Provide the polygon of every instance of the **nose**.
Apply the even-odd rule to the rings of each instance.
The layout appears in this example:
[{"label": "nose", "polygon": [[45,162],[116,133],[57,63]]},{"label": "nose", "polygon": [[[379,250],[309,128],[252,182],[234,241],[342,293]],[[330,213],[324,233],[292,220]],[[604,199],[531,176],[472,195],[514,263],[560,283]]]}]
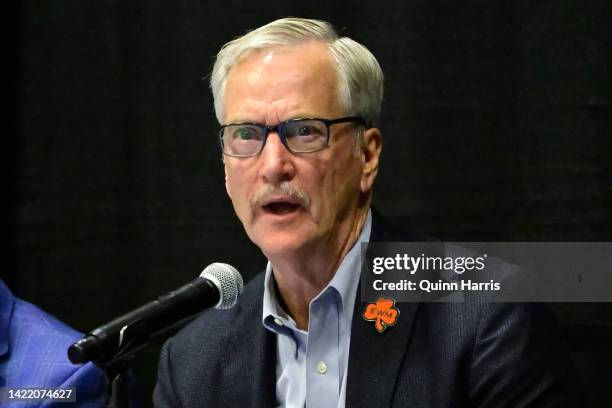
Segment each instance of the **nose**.
[{"label": "nose", "polygon": [[258,158],[260,166],[260,174],[264,182],[272,184],[277,184],[283,181],[291,180],[295,174],[295,169],[293,161],[293,156],[283,144],[277,132],[271,132],[268,136],[265,145]]}]

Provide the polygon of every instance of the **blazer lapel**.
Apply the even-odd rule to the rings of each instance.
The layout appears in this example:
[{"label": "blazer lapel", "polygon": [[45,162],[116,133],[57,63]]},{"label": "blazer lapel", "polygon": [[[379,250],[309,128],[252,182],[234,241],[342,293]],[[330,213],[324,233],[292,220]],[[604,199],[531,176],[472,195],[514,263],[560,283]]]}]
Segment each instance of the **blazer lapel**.
[{"label": "blazer lapel", "polygon": [[[346,407],[366,406],[387,407],[391,405],[400,366],[410,342],[414,320],[420,303],[414,302],[396,303],[396,308],[400,311],[395,325],[387,328],[384,332],[380,333],[374,328],[374,322],[367,321],[362,317],[368,303],[361,300],[361,283],[357,293],[352,323],[347,385]],[[373,209],[372,231],[370,241],[375,242],[395,242],[420,241],[426,239],[409,235],[385,225],[378,213]]]},{"label": "blazer lapel", "polygon": [[362,316],[367,303],[361,301],[359,288],[353,317],[347,383],[347,407],[366,406],[386,407],[390,406],[400,365],[403,360],[409,343],[414,320],[419,303],[409,303],[395,304],[400,311],[395,325],[387,328],[382,334],[375,329],[373,322],[366,321]]},{"label": "blazer lapel", "polygon": [[[251,307],[245,318],[239,323],[243,328],[240,333],[252,333],[251,337],[246,339],[240,336],[240,350],[243,354],[238,361],[244,361],[246,365],[240,368],[240,375],[246,377],[237,381],[236,388],[246,388],[241,394],[248,395],[251,399],[248,406],[266,408],[276,406],[276,335],[265,328],[262,323],[263,276],[254,278],[260,280],[258,290],[255,295],[255,307]],[[248,300],[244,304],[250,304]],[[238,377],[228,376],[232,378]]]},{"label": "blazer lapel", "polygon": [[255,380],[256,391],[250,395],[257,397],[257,407],[266,408],[276,406],[276,335],[262,327],[261,318],[257,321],[261,326],[260,337],[261,335],[259,353],[253,353],[249,346],[245,347],[248,353],[255,357],[254,363],[259,367],[254,371],[258,377]]}]

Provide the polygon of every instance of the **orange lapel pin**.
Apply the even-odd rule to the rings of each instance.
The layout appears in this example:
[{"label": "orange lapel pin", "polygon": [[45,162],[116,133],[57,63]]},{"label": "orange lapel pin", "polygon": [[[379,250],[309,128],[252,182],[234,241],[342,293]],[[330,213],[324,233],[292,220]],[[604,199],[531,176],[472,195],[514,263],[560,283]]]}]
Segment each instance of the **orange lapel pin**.
[{"label": "orange lapel pin", "polygon": [[395,300],[393,299],[380,297],[373,303],[368,303],[363,314],[363,318],[367,321],[374,321],[376,330],[380,333],[384,332],[387,327],[395,325],[399,316],[400,312],[395,306]]}]

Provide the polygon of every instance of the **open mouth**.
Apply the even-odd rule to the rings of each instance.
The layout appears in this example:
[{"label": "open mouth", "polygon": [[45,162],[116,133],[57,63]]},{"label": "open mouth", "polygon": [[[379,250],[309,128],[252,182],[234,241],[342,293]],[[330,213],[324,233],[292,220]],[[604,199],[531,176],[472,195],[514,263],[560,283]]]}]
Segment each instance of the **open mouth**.
[{"label": "open mouth", "polygon": [[272,202],[263,206],[264,211],[271,214],[278,215],[282,215],[291,213],[297,211],[301,205],[288,202]]}]

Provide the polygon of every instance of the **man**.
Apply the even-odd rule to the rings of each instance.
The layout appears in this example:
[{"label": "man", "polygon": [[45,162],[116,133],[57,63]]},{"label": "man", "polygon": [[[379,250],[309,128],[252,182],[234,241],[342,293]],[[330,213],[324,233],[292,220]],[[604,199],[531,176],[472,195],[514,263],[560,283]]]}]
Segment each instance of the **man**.
[{"label": "man", "polygon": [[369,210],[383,141],[377,125],[382,97],[383,75],[375,58],[366,48],[348,38],[339,38],[328,22],[289,18],[273,22],[225,45],[217,56],[211,80],[224,158],[227,192],[248,235],[269,260],[266,270],[247,285],[238,305],[229,311],[209,310],[163,346],[154,401],[157,406],[205,407],[270,406],[306,407],[459,406],[572,406],[573,390],[563,353],[545,339],[551,329],[542,311],[535,307],[489,304],[407,303],[396,306],[401,312],[394,326],[380,334],[363,316],[365,306],[358,291],[360,242],[372,241],[406,241],[412,238],[394,232]]},{"label": "man", "polygon": [[[29,388],[63,389],[76,387],[76,403],[61,403],[62,405],[97,408],[104,405],[106,390],[106,381],[102,371],[90,363],[79,366],[72,365],[67,357],[67,350],[70,345],[82,337],[79,333],[66,326],[34,305],[14,297],[4,283],[0,279],[0,386],[14,391]],[[26,400],[10,400],[0,401],[0,406],[7,406],[12,408],[27,407],[49,407],[59,403],[44,399],[34,402]]]}]

